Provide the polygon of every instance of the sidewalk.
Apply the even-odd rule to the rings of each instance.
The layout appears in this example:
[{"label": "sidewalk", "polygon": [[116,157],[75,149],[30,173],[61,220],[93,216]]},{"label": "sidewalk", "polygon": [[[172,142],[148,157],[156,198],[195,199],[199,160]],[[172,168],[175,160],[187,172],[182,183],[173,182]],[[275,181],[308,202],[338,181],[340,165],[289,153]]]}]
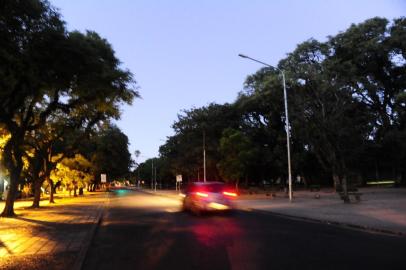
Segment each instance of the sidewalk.
[{"label": "sidewalk", "polygon": [[[278,193],[276,197],[267,199],[245,200],[243,199],[238,201],[238,205],[244,208],[267,211],[284,215],[320,221],[327,223],[342,225],[375,231],[391,233],[401,235],[406,235],[406,189],[402,188],[361,188],[359,192],[363,193],[360,203],[344,204],[334,192],[329,191],[311,192],[307,191],[295,192],[292,204],[285,198],[283,193]],[[316,193],[321,197],[316,200]]]},{"label": "sidewalk", "polygon": [[[335,192],[331,189],[322,190],[318,192],[302,191],[294,192],[294,199],[291,203],[283,192],[276,192],[274,198],[270,193],[254,194],[245,194],[239,197],[236,202],[238,208],[250,211],[255,210],[270,212],[286,216],[351,227],[406,236],[406,188],[387,188],[379,187],[377,188],[360,188],[359,191],[363,194],[359,203],[344,204]],[[163,191],[157,191],[157,194],[174,198],[180,198],[176,192],[172,190],[165,190]]]},{"label": "sidewalk", "polygon": [[[16,218],[0,218],[0,269],[72,269],[78,254],[86,243],[87,238],[92,229],[92,225],[96,223],[105,203],[108,199],[105,193],[97,192],[99,193],[88,193],[82,197],[61,197],[56,200],[56,204],[50,204],[46,201],[41,201],[41,209],[30,209],[31,202],[27,201],[16,201],[15,206]],[[0,202],[0,209],[2,210],[4,206],[4,202]]]}]

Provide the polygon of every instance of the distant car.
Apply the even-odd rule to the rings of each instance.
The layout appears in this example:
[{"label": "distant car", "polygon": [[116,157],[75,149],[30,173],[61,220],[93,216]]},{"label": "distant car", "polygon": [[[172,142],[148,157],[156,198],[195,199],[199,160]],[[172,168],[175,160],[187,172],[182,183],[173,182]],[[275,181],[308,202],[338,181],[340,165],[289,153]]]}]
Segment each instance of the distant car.
[{"label": "distant car", "polygon": [[196,214],[200,214],[201,212],[222,211],[230,210],[234,208],[233,199],[237,198],[237,193],[235,189],[221,182],[194,182],[187,185],[186,189],[182,192],[183,198],[183,210],[189,210]]}]

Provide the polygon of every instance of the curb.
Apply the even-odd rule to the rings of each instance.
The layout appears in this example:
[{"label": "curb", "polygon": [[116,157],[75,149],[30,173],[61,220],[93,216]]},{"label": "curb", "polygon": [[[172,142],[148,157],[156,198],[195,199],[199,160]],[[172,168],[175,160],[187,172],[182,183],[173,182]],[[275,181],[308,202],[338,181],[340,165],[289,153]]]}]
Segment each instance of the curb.
[{"label": "curb", "polygon": [[353,224],[351,223],[333,221],[329,220],[325,220],[313,218],[284,214],[272,211],[250,208],[245,208],[245,210],[254,211],[264,214],[269,214],[285,218],[289,218],[290,219],[311,222],[318,223],[330,225],[347,228],[347,229],[351,229],[360,230],[373,233],[377,233],[388,234],[394,236],[402,237],[406,237],[406,233],[397,231],[393,231],[385,229],[381,229],[367,226]]},{"label": "curb", "polygon": [[[81,270],[83,266],[83,264],[86,258],[88,251],[96,233],[97,229],[100,225],[102,221],[103,214],[105,210],[107,202],[104,202],[102,206],[100,207],[96,218],[96,222],[92,223],[92,227],[90,230],[87,234],[85,241],[81,248],[73,266],[71,269],[74,270]],[[106,192],[105,198],[109,199],[109,192]]]}]

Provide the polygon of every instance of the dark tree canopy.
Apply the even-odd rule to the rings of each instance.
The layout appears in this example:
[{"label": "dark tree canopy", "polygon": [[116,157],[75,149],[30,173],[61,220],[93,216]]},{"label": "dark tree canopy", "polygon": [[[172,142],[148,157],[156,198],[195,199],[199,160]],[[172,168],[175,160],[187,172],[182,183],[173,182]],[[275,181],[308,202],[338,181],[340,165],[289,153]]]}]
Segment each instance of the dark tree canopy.
[{"label": "dark tree canopy", "polygon": [[128,175],[133,163],[128,147],[129,143],[128,138],[117,126],[110,126],[102,131],[91,139],[94,148],[90,153],[90,159],[94,167],[93,171],[95,175],[96,180],[98,180],[101,173],[106,173],[110,181],[121,179],[125,179]]},{"label": "dark tree canopy", "polygon": [[[330,37],[325,43],[310,39],[298,45],[296,49],[279,62],[278,68],[284,70],[286,75],[290,121],[292,166],[293,174],[304,176],[307,182],[330,185],[365,184],[367,180],[392,179],[397,183],[406,183],[405,159],[406,71],[406,18],[399,18],[391,22],[383,18],[372,18],[362,23],[352,25],[345,31]],[[218,180],[258,183],[265,181],[284,183],[287,176],[287,163],[286,140],[282,79],[277,69],[266,67],[249,76],[246,80],[244,89],[233,104],[207,106],[186,111],[173,126],[175,132],[160,149],[160,159],[165,160],[172,174],[181,173],[193,181],[202,168],[202,133],[205,132],[208,155],[208,172]]]},{"label": "dark tree canopy", "polygon": [[[23,164],[22,160],[27,142],[33,132],[38,132],[57,115],[65,118],[67,125],[83,128],[88,131],[98,124],[111,118],[118,119],[120,114],[119,106],[124,103],[130,104],[138,94],[133,88],[132,74],[128,71],[122,69],[110,44],[94,32],[81,33],[77,32],[68,32],[58,12],[45,0],[33,0],[23,1],[5,0],[0,2],[0,122],[11,136],[4,148],[3,161],[10,175],[10,194],[15,194],[19,182]],[[3,216],[13,215],[13,204],[14,196],[8,196]]]}]

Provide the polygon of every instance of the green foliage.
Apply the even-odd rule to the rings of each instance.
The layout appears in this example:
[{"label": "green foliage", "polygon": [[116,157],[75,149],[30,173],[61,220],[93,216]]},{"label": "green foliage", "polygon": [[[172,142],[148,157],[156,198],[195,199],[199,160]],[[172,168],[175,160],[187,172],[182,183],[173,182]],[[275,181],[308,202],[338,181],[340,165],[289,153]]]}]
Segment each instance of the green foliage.
[{"label": "green foliage", "polygon": [[167,139],[166,144],[160,147],[160,156],[169,162],[169,166],[164,166],[169,170],[166,174],[171,175],[182,174],[186,180],[198,180],[198,175],[201,180],[203,179],[203,142],[205,145],[206,153],[207,175],[207,179],[221,179],[217,166],[220,156],[218,151],[219,143],[223,130],[229,127],[238,127],[239,121],[238,112],[229,104],[220,105],[216,104],[210,104],[209,106],[185,111],[183,115],[178,116],[179,119],[174,124],[175,135]]},{"label": "green foliage", "polygon": [[241,131],[228,128],[229,129],[224,130],[222,138],[220,140],[220,145],[219,150],[222,155],[222,157],[218,165],[221,174],[226,182],[234,182],[238,183],[241,178],[247,177],[248,171],[250,164],[257,154],[254,146],[248,137],[241,132]]},{"label": "green foliage", "polygon": [[91,183],[93,176],[91,173],[92,163],[85,158],[81,155],[78,154],[71,158],[65,158],[60,161],[52,172],[50,176],[51,180],[55,183],[60,182],[66,187],[74,188],[72,186],[84,187]]},{"label": "green foliage", "polygon": [[104,129],[98,134],[92,137],[90,141],[92,149],[90,153],[87,153],[93,166],[92,170],[96,181],[99,180],[100,173],[105,173],[108,175],[109,181],[125,178],[129,176],[130,169],[133,164],[128,148],[129,141],[127,136],[116,126],[109,126],[105,129]]},{"label": "green foliage", "polygon": [[[301,44],[277,65],[286,73],[290,122],[293,175],[305,176],[308,182],[331,183],[333,177],[337,184],[345,185],[347,180],[379,178],[369,172],[391,172],[396,179],[406,181],[405,163],[406,119],[406,18],[400,18],[390,22],[382,18],[373,18],[359,24],[353,25],[347,30],[329,38],[326,43],[311,39]],[[239,181],[244,178],[248,181],[260,183],[264,180],[287,179],[286,137],[282,81],[278,69],[266,67],[249,76],[245,83],[245,87],[234,104],[209,106],[185,111],[174,125],[175,135],[170,137],[160,149],[160,153],[174,173],[181,173],[191,180],[202,168],[202,133],[206,133],[206,144],[208,152],[208,171],[212,174],[214,165],[218,170],[215,175],[218,179]]]},{"label": "green foliage", "polygon": [[[65,119],[65,124],[70,128],[84,130],[86,134],[102,123],[112,118],[117,120],[120,114],[119,108],[122,103],[131,104],[132,98],[139,96],[132,86],[134,82],[130,72],[122,69],[109,43],[94,32],[81,33],[77,32],[67,32],[58,12],[44,0],[17,1],[5,0],[0,3],[0,123],[12,136],[5,146],[2,159],[5,166],[10,173],[11,188],[10,192],[15,193],[18,185],[23,167],[23,156],[31,140],[47,126],[51,126],[60,119]],[[13,198],[6,202],[5,216],[13,215]],[[35,157],[34,161],[39,162]]]},{"label": "green foliage", "polygon": [[288,73],[291,82],[290,85],[291,123],[294,142],[298,140],[314,153],[326,171],[341,176],[347,173],[350,166],[357,158],[357,152],[361,151],[364,139],[370,133],[369,122],[370,118],[364,104],[353,99],[351,91],[335,81],[328,64],[329,58],[327,45],[311,40],[302,44],[281,63]]}]

